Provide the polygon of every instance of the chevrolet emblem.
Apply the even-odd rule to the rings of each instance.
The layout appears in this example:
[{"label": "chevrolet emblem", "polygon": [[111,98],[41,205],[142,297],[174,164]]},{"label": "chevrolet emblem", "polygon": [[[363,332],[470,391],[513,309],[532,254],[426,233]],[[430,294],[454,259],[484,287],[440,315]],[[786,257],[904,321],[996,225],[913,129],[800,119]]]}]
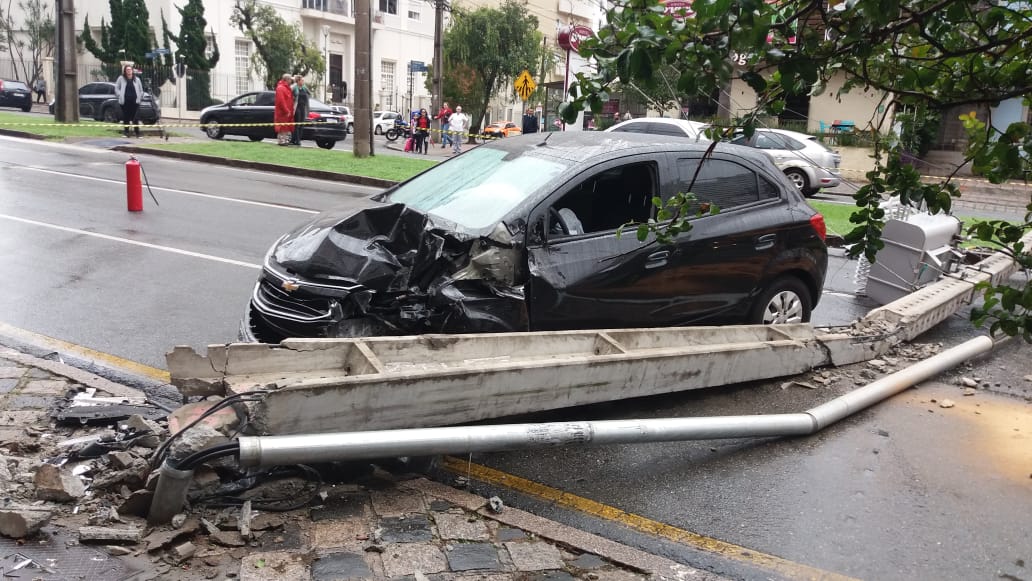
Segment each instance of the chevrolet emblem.
[{"label": "chevrolet emblem", "polygon": [[286,280],[282,282],[281,288],[288,293],[298,290],[301,286],[294,280]]}]

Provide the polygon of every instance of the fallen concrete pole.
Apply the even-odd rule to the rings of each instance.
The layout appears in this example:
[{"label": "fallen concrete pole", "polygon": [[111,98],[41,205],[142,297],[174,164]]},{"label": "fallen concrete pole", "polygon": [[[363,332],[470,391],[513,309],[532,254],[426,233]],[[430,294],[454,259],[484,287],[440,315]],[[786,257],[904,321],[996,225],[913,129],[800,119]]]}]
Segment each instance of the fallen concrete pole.
[{"label": "fallen concrete pole", "polygon": [[239,437],[239,463],[246,468],[394,457],[484,452],[575,445],[603,445],[710,439],[799,436],[812,434],[958,364],[991,350],[994,343],[990,337],[980,336],[802,413],[759,415],[569,422],[432,428],[300,435]]},{"label": "fallen concrete pole", "polygon": [[[1016,262],[1000,252],[872,312],[845,331],[836,333],[804,325],[702,327],[468,335],[434,335],[356,339],[288,340],[278,345],[248,344],[212,345],[206,357],[179,346],[166,358],[173,382],[186,396],[245,393],[260,388],[272,391],[251,409],[253,425],[260,434],[317,433],[440,426],[588,404],[795,375],[823,366],[840,366],[871,359],[886,353],[894,344],[911,339],[949,317],[973,298],[977,282],[998,283],[1015,271]],[[1032,247],[1032,233],[1025,236],[1026,247]]]}]

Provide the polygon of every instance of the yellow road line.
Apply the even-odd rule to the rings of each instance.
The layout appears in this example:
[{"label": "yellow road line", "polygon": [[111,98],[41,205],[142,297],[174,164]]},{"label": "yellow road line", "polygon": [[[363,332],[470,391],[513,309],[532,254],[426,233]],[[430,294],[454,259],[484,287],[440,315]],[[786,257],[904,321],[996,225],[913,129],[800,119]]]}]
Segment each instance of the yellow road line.
[{"label": "yellow road line", "polygon": [[780,573],[794,579],[805,579],[827,581],[857,581],[850,577],[822,570],[685,530],[638,515],[526,479],[454,457],[443,457],[442,467],[456,474],[467,476],[486,483],[502,486],[599,518],[619,523],[632,529],[653,535],[749,565]]},{"label": "yellow road line", "polygon": [[76,344],[19,328],[0,322],[0,335],[6,335],[31,344],[80,357],[86,359],[97,361],[107,366],[117,368],[133,374],[141,375],[165,383],[170,382],[170,376],[168,372],[160,369]]}]

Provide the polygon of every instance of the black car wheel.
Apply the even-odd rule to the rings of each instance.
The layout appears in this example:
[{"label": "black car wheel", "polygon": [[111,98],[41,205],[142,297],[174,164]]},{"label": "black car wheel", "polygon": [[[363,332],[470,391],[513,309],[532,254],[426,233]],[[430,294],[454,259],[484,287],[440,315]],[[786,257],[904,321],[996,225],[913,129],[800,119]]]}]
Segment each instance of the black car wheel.
[{"label": "black car wheel", "polygon": [[329,150],[334,148],[336,142],[335,140],[321,139],[317,139],[316,143],[318,147]]},{"label": "black car wheel", "polygon": [[103,110],[102,117],[103,121],[110,123],[118,123],[120,120],[112,107],[108,107]]},{"label": "black car wheel", "polygon": [[347,128],[348,135],[349,134],[353,134],[354,132],[354,127],[353,123],[348,123]]},{"label": "black car wheel", "polygon": [[20,109],[24,112],[30,112],[32,107],[31,103],[21,108],[23,109]]},{"label": "black car wheel", "polygon": [[258,142],[263,141],[264,138],[260,136],[253,136],[253,135],[248,137],[251,142]]},{"label": "black car wheel", "polygon": [[143,123],[145,125],[154,125],[157,123],[157,119],[152,119],[150,120],[144,120]]},{"label": "black car wheel", "polygon": [[217,119],[209,119],[205,124],[204,132],[210,139],[222,139],[224,133],[219,124]]},{"label": "black car wheel", "polygon": [[808,288],[797,278],[787,276],[776,279],[758,298],[754,304],[749,317],[749,324],[771,324],[804,323],[810,321],[812,302]]}]

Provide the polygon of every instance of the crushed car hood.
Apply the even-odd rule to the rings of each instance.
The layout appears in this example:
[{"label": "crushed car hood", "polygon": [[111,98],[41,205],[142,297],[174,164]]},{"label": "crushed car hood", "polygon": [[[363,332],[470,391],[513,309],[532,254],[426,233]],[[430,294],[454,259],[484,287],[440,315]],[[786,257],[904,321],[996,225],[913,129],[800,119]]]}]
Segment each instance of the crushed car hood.
[{"label": "crushed car hood", "polygon": [[431,269],[440,257],[445,243],[444,237],[434,231],[427,215],[400,204],[383,204],[370,201],[365,205],[342,213],[338,211],[325,213],[284,237],[272,252],[272,260],[290,273],[300,277],[357,283],[373,290],[384,292],[401,291],[418,284],[419,279]]}]

